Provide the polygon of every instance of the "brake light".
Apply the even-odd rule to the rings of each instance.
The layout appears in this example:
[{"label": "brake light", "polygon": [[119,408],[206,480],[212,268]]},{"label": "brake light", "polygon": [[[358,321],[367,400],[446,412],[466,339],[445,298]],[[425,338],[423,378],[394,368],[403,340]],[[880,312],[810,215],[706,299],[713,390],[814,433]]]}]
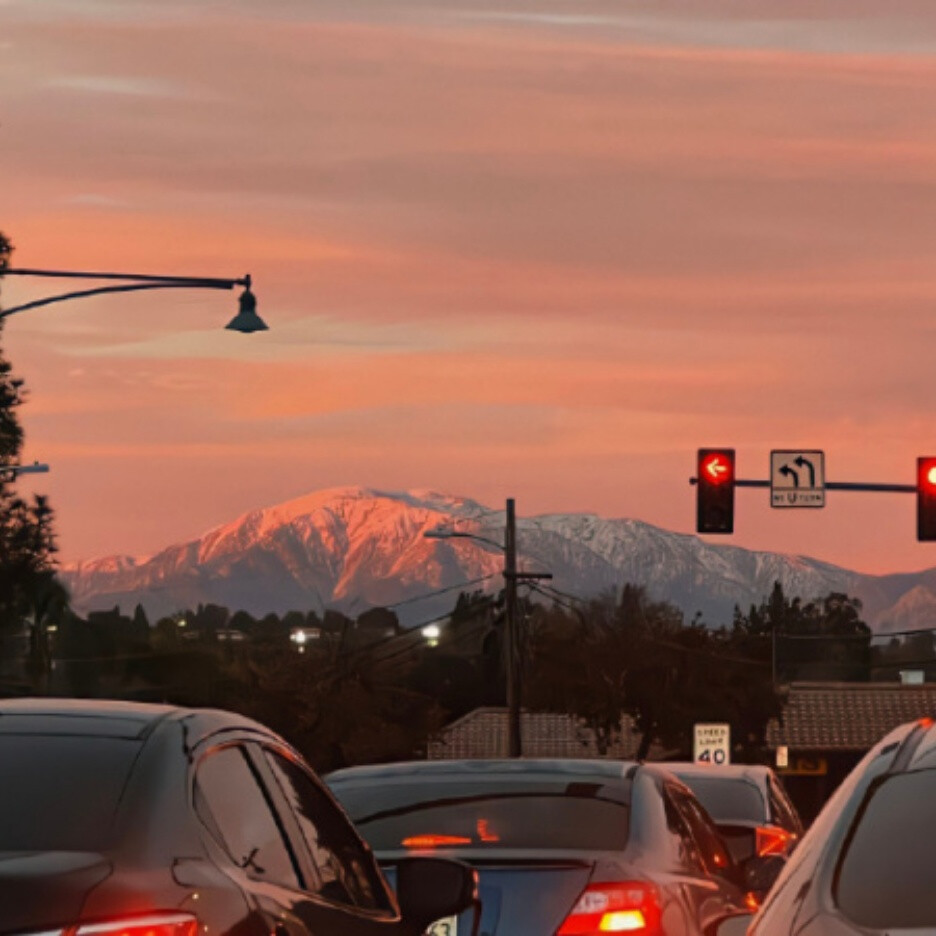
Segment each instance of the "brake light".
[{"label": "brake light", "polygon": [[747,909],[753,913],[757,912],[760,906],[760,901],[755,893],[749,891],[744,894],[744,902]]},{"label": "brake light", "polygon": [[647,881],[594,883],[588,886],[558,930],[556,936],[592,936],[603,933],[638,933],[649,936],[658,932],[660,920],[660,904],[656,888]]},{"label": "brake light", "polygon": [[778,855],[782,856],[786,854],[789,846],[795,836],[786,830],[776,826],[764,826],[756,828],[756,852],[758,856]]},{"label": "brake light", "polygon": [[479,819],[476,826],[478,835],[482,843],[500,843],[500,837],[495,833],[490,830],[488,820],[484,819]]},{"label": "brake light", "polygon": [[75,936],[197,936],[198,928],[197,919],[191,914],[174,912],[153,914],[137,917],[124,918],[117,920],[80,925],[75,932]]},{"label": "brake light", "polygon": [[428,849],[442,847],[462,845],[471,845],[471,839],[466,837],[434,834],[426,834],[405,838],[402,842],[403,848],[420,849]]}]

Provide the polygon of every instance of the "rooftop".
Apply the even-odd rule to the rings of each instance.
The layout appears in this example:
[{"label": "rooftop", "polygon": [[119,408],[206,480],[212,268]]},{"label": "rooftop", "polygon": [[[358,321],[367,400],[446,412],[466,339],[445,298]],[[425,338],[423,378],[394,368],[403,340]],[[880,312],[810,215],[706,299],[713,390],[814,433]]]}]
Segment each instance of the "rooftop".
[{"label": "rooftop", "polygon": [[768,725],[767,744],[773,749],[783,744],[795,750],[818,750],[865,751],[899,725],[936,714],[936,685],[905,685],[893,683],[794,683],[789,688],[782,716]]}]

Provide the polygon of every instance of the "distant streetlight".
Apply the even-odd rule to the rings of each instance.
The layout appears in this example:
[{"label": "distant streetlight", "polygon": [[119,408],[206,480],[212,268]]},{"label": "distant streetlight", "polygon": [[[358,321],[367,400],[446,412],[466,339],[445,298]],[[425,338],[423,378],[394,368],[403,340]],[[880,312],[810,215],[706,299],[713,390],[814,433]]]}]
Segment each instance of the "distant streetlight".
[{"label": "distant streetlight", "polygon": [[0,310],[0,320],[14,314],[54,303],[97,295],[169,288],[189,288],[232,289],[237,286],[244,286],[244,291],[238,298],[239,305],[237,315],[224,327],[238,332],[250,333],[269,329],[256,312],[256,298],[251,290],[252,280],[249,274],[237,279],[177,276],[159,276],[140,274],[108,273],[10,268],[0,271],[0,277],[13,275],[55,278],[119,281],[119,285],[102,286],[60,294]]},{"label": "distant streetlight", "polygon": [[430,648],[434,648],[438,646],[441,633],[440,627],[436,624],[431,624],[421,628],[421,634]]},{"label": "distant streetlight", "polygon": [[508,722],[508,752],[510,757],[520,757],[522,753],[521,718],[521,677],[517,598],[517,580],[552,579],[552,573],[517,572],[515,500],[509,497],[506,502],[505,540],[503,544],[483,536],[442,526],[427,531],[423,534],[425,538],[444,539],[465,538],[492,545],[504,553],[505,611],[506,663]]}]

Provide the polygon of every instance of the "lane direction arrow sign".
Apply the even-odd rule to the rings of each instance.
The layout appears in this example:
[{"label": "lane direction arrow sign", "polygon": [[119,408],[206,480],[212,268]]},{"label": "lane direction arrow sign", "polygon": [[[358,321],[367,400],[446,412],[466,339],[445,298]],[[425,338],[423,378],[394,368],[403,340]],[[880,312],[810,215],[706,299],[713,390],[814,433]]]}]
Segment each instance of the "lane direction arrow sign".
[{"label": "lane direction arrow sign", "polygon": [[825,506],[825,479],[824,452],[820,450],[772,450],[770,459],[771,506],[778,508],[799,507],[820,508]]}]

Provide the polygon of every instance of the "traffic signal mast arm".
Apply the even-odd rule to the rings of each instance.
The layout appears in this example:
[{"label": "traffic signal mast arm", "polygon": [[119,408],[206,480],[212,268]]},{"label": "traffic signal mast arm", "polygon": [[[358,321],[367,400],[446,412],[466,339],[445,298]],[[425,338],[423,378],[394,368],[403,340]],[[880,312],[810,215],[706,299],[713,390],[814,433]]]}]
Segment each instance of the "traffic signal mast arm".
[{"label": "traffic signal mast arm", "polygon": [[[826,481],[824,487],[828,490],[844,490],[873,492],[916,493],[918,488],[914,485],[870,483],[860,482],[832,482]],[[761,488],[771,488],[770,480],[740,479],[735,479],[734,487]],[[688,482],[692,485],[698,485],[698,477],[691,477]]]}]

